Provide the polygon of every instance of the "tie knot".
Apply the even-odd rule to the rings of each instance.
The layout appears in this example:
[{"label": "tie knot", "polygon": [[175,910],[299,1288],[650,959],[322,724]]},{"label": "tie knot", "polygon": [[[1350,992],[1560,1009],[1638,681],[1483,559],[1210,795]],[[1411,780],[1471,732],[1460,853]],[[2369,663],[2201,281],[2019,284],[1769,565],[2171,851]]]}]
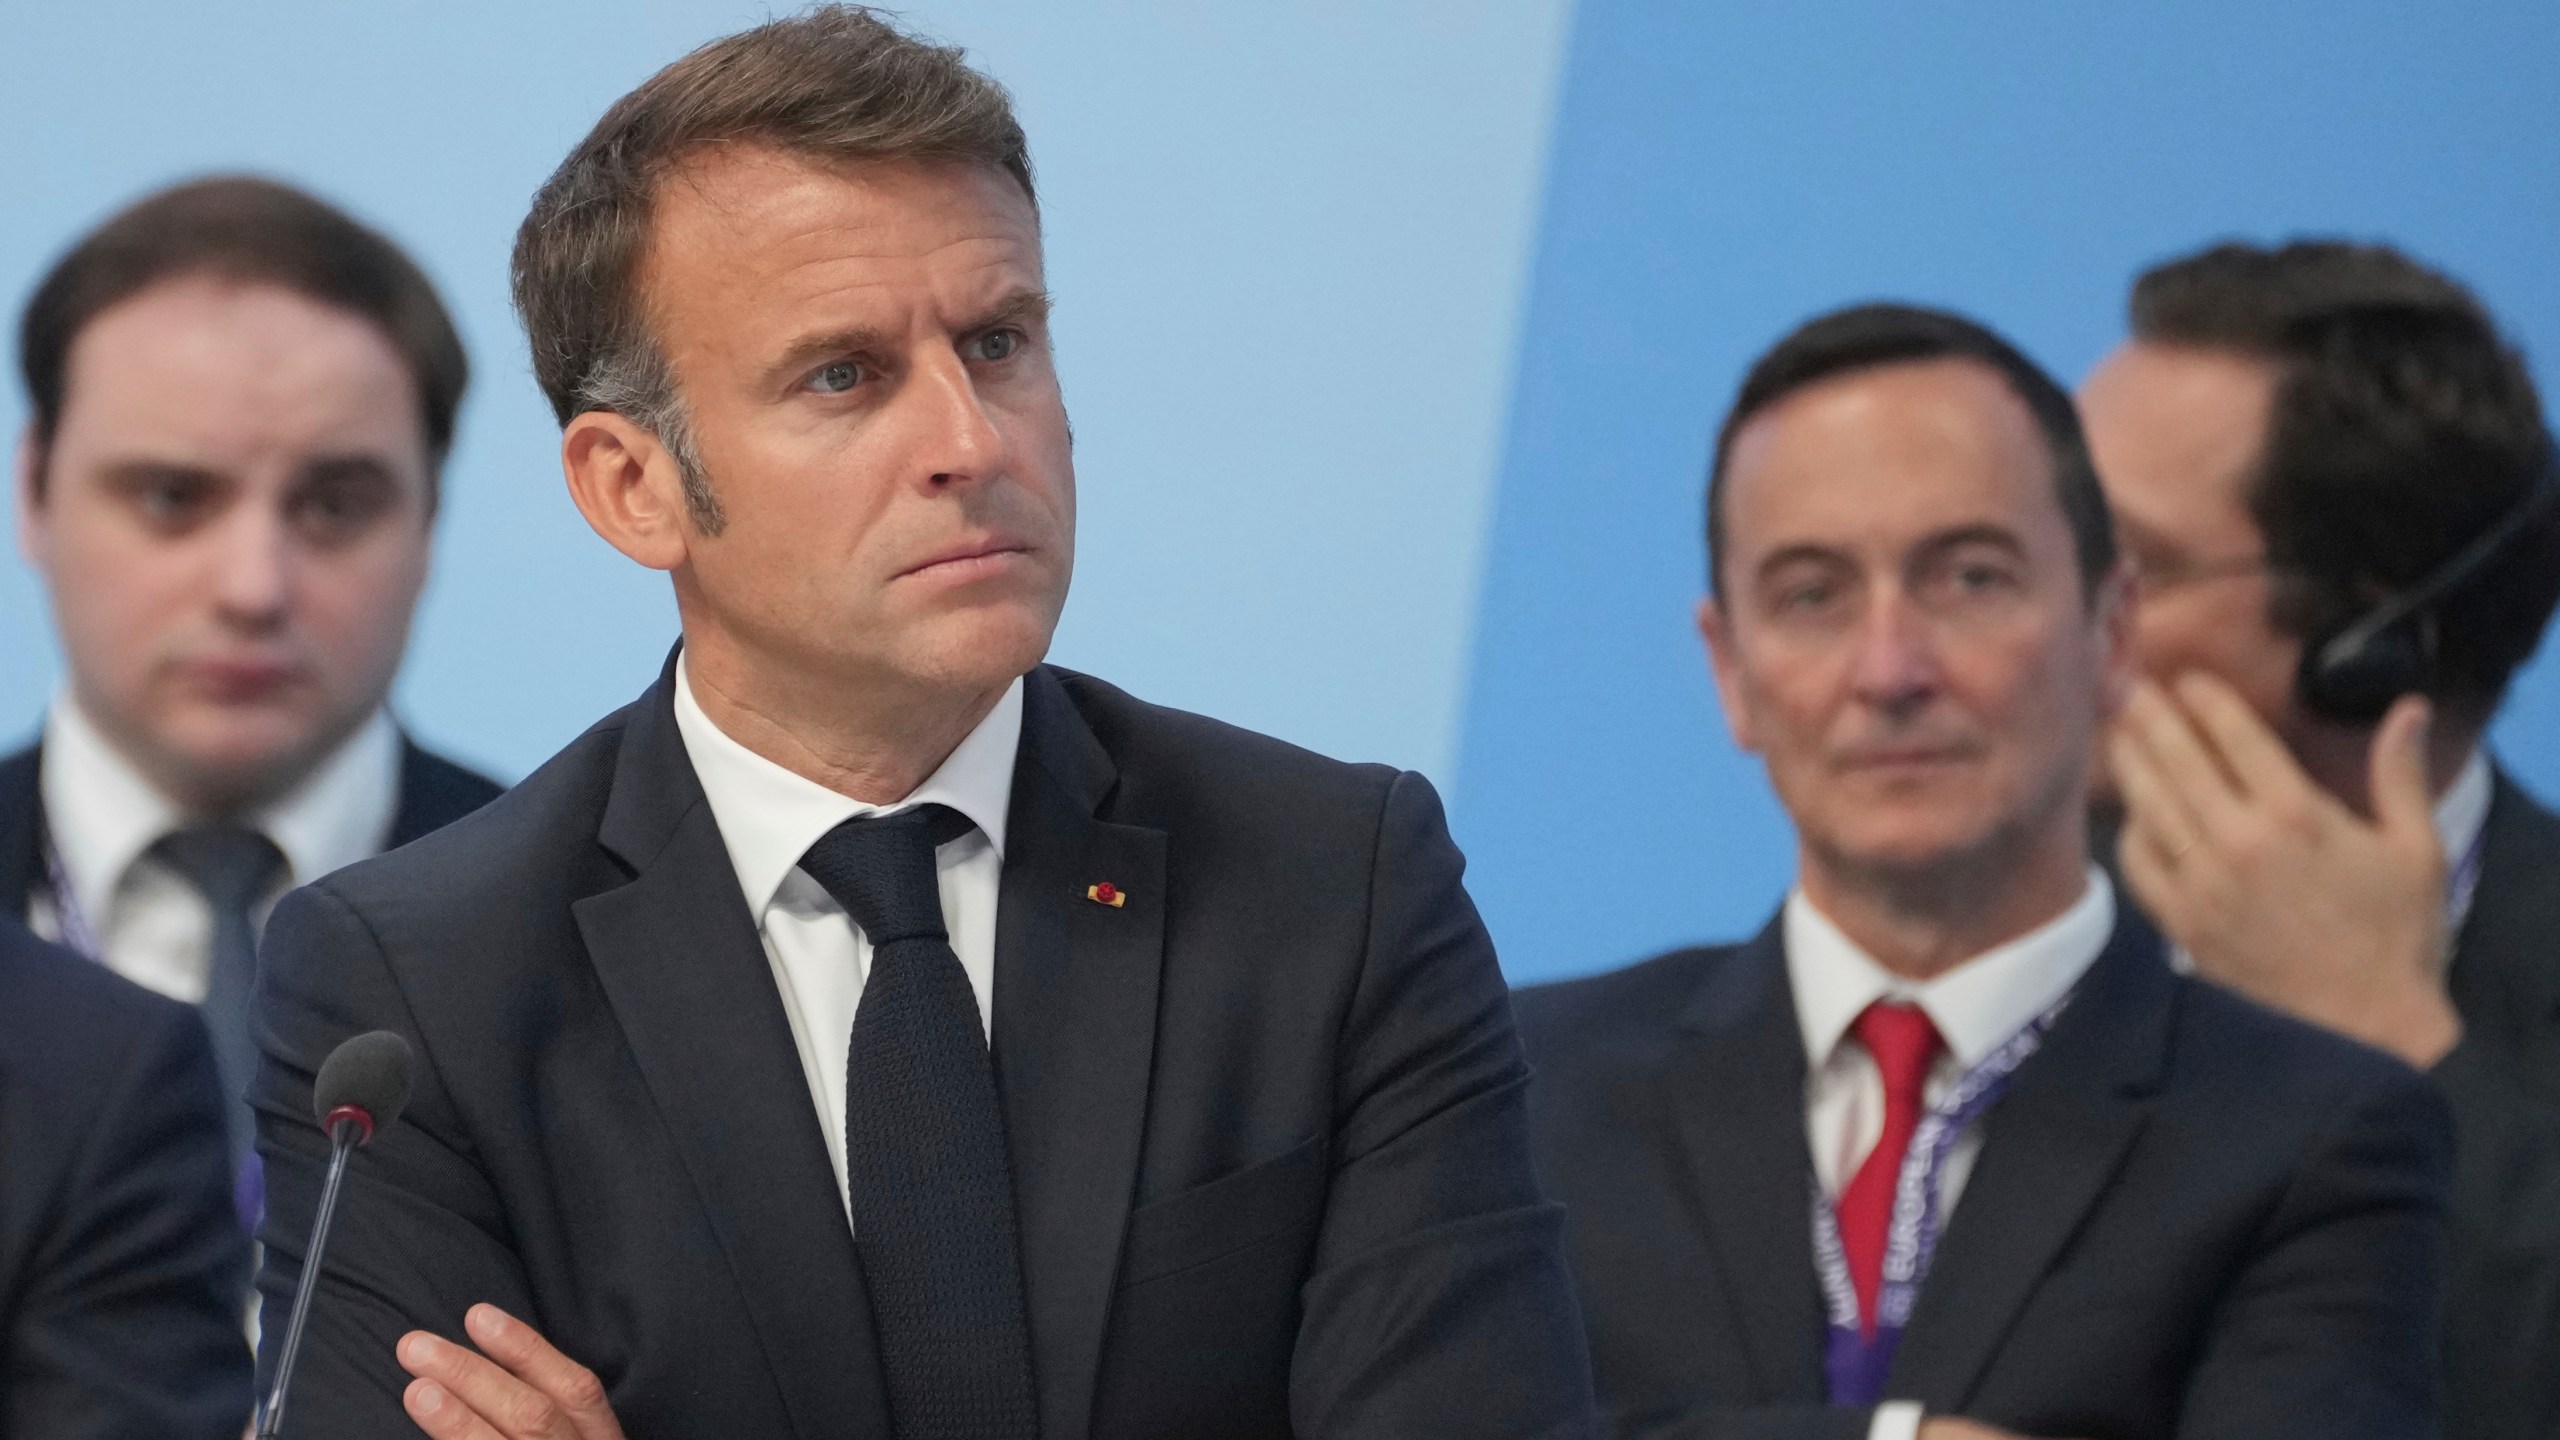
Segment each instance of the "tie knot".
[{"label": "tie knot", "polygon": [[937,847],[973,828],[966,817],[942,805],[926,805],[892,815],[858,817],[841,823],[810,846],[799,866],[838,902],[875,947],[917,938],[947,939],[933,854]]},{"label": "tie knot", "polygon": [[1852,1029],[1877,1064],[1889,1097],[1916,1099],[1922,1089],[1930,1065],[1943,1042],[1925,1011],[1915,1005],[1878,1000],[1861,1013]]},{"label": "tie knot", "polygon": [[193,824],[162,837],[151,849],[155,855],[190,881],[216,910],[243,910],[260,898],[287,862],[274,842],[256,830],[230,821]]}]

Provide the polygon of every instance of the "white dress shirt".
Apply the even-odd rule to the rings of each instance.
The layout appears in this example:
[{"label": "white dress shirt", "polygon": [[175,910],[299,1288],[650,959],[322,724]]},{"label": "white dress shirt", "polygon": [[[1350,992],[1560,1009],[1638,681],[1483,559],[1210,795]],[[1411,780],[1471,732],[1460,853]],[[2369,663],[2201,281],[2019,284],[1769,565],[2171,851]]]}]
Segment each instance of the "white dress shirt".
[{"label": "white dress shirt", "polygon": [[[1885,1090],[1878,1066],[1850,1029],[1867,1006],[1881,998],[1916,1005],[1928,1015],[1944,1043],[1927,1076],[1924,1101],[1934,1106],[1965,1073],[2068,993],[2101,953],[2115,926],[2115,902],[2110,882],[2093,866],[2081,897],[2057,919],[1922,982],[1899,977],[1868,956],[1797,888],[1785,901],[1782,924],[1789,981],[1807,1056],[1806,1119],[1817,1184],[1834,1201],[1882,1136]],[[1983,1143],[1979,1122],[1959,1133],[1949,1150],[1938,1181],[1939,1215],[1951,1217]],[[1917,1401],[1887,1401],[1876,1409],[1868,1440],[1913,1440],[1924,1413]]]},{"label": "white dress shirt", "polygon": [[[48,939],[65,940],[84,927],[107,967],[163,995],[192,1004],[203,1001],[209,977],[213,915],[196,886],[148,851],[161,839],[194,819],[158,791],[105,737],[66,690],[49,710],[42,742],[39,783],[48,834],[79,924],[67,925],[63,899],[44,886],[29,905],[29,926]],[[275,843],[287,862],[256,913],[257,922],[286,890],[380,852],[397,817],[401,747],[398,731],[386,713],[378,712],[286,796],[240,819]]]},{"label": "white dress shirt", "polygon": [[948,805],[978,828],[938,848],[936,856],[941,903],[951,942],[975,993],[983,1027],[992,1013],[996,920],[1013,771],[1021,734],[1023,683],[1017,678],[992,710],[920,787],[894,805],[870,805],[834,792],[759,755],[720,730],[695,700],[683,658],[679,657],[674,704],[677,727],[722,836],[777,985],[850,1218],[845,1146],[846,1088],[852,1026],[872,956],[872,945],[838,903],[798,866],[810,846],[844,820],[931,804]]}]

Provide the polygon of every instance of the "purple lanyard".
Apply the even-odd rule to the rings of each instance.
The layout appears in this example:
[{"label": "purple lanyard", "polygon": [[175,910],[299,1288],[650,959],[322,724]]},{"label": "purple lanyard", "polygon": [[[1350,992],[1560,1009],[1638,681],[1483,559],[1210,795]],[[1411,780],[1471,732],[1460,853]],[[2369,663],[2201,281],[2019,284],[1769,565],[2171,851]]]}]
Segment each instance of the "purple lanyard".
[{"label": "purple lanyard", "polygon": [[90,923],[79,903],[57,848],[47,838],[43,848],[59,943],[95,962],[104,963],[104,951],[101,938]]},{"label": "purple lanyard", "polygon": [[1872,1405],[1880,1399],[1896,1348],[1932,1259],[1941,1228],[1939,1181],[1955,1141],[2001,1097],[2015,1071],[2040,1048],[2045,1034],[2071,997],[2069,992],[1962,1075],[1926,1113],[1915,1130],[1898,1176],[1878,1288],[1876,1324],[1872,1336],[1864,1330],[1834,1208],[1816,1177],[1811,1186],[1814,1255],[1826,1307],[1826,1379],[1832,1404]]}]

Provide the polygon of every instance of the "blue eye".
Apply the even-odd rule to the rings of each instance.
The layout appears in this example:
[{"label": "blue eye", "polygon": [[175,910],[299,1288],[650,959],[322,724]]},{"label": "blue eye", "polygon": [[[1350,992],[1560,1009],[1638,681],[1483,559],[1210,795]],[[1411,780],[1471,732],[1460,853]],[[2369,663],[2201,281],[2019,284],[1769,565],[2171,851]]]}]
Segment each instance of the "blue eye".
[{"label": "blue eye", "polygon": [[862,377],[862,368],[853,361],[840,361],[821,368],[812,374],[807,383],[807,387],[820,393],[841,394],[855,387]]},{"label": "blue eye", "polygon": [[1007,358],[1021,347],[1022,337],[1018,332],[1007,330],[996,330],[977,337],[972,346],[976,358],[987,361],[999,361]]}]

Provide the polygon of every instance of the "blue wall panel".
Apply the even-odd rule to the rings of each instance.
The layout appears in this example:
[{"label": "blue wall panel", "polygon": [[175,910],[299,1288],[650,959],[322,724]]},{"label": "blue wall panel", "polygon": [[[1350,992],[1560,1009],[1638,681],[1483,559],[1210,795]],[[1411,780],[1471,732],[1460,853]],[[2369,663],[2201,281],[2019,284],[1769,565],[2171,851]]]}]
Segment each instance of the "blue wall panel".
[{"label": "blue wall panel", "polygon": [[[2119,337],[2124,288],[2142,265],[2219,236],[2335,233],[2395,240],[2474,283],[2552,377],[2560,338],[2560,11],[2520,0],[2474,5],[2175,3],[2107,7],[2026,0],[1919,6],[1881,1],[1790,6],[1582,0],[1572,35],[1488,557],[1454,811],[1476,891],[1516,981],[1606,967],[1674,942],[1743,934],[1768,914],[1792,873],[1792,842],[1754,762],[1725,737],[1688,615],[1702,587],[1700,485],[1714,426],[1748,359],[1800,318],[1855,299],[1890,296],[1960,307],[1993,321],[2071,381]],[[2560,792],[2560,667],[2547,658],[2525,676],[2496,736],[2505,755],[2546,794]]]}]

